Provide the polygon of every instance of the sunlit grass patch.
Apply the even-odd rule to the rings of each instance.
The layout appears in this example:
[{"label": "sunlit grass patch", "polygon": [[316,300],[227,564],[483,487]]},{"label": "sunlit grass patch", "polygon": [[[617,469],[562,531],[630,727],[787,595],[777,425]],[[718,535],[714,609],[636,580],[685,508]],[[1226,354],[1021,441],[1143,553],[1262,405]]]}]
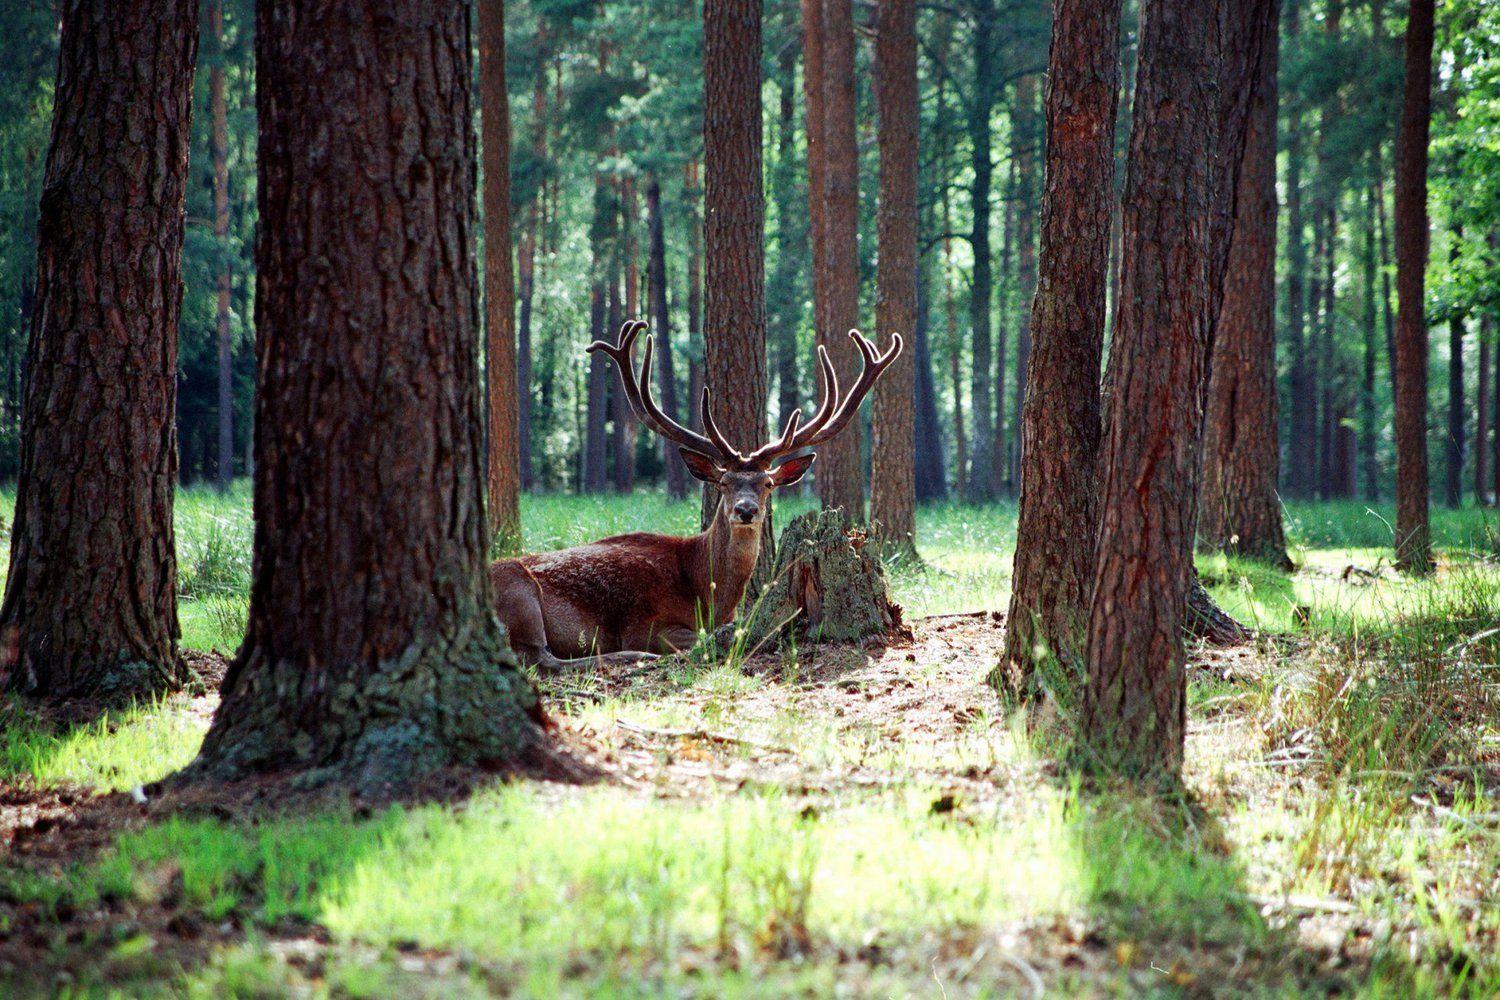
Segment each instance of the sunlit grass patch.
[{"label": "sunlit grass patch", "polygon": [[93,722],[56,731],[37,725],[25,711],[12,705],[0,711],[0,736],[0,781],[30,780],[41,786],[69,783],[102,790],[125,790],[160,779],[188,763],[196,754],[207,726],[207,719],[194,712],[186,700],[174,698],[114,711]]}]

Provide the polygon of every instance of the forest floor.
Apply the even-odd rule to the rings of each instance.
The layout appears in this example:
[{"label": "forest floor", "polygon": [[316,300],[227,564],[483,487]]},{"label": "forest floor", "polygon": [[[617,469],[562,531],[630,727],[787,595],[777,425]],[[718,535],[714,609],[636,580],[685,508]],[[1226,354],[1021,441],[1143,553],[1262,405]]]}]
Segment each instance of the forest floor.
[{"label": "forest floor", "polygon": [[[542,682],[560,741],[600,775],[586,785],[446,776],[421,800],[392,804],[285,798],[283,787],[248,785],[186,799],[152,785],[192,758],[215,703],[216,673],[242,625],[249,524],[246,497],[187,493],[179,509],[186,632],[200,684],[174,698],[94,718],[41,714],[22,702],[0,710],[0,995],[319,996],[650,995],[654,996],[1497,995],[1500,987],[1500,576],[1484,511],[1440,514],[1441,571],[1420,582],[1390,572],[1379,515],[1359,505],[1310,505],[1289,511],[1299,569],[1291,575],[1217,558],[1199,564],[1217,598],[1259,632],[1244,648],[1193,651],[1185,796],[1168,801],[1078,786],[1054,766],[1067,735],[1059,721],[1030,736],[982,683],[1001,646],[1014,508],[927,507],[919,517],[926,568],[893,576],[914,636],[888,645],[796,647],[723,660],[675,658],[650,671],[597,672]],[[528,547],[540,548],[641,525],[687,531],[689,505],[528,497]]]}]

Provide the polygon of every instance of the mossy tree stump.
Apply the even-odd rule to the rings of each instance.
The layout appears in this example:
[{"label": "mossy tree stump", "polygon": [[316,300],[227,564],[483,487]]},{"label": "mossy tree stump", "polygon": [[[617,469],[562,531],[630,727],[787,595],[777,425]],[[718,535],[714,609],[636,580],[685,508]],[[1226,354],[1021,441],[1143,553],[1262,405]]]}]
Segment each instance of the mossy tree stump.
[{"label": "mossy tree stump", "polygon": [[851,528],[842,510],[824,510],[803,514],[789,523],[779,539],[773,577],[756,601],[744,610],[741,626],[745,648],[754,648],[769,640],[794,635],[816,642],[855,642],[905,633],[901,608],[891,600],[889,586],[875,539],[860,528]]}]

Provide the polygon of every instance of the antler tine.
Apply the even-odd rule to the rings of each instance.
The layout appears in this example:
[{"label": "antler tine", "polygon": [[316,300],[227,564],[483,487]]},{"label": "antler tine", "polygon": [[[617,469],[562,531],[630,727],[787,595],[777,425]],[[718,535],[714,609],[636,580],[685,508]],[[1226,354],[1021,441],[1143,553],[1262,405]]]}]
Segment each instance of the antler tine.
[{"label": "antler tine", "polygon": [[787,420],[780,438],[768,443],[747,456],[747,461],[753,463],[773,461],[792,450],[803,410],[799,408],[793,410]]},{"label": "antler tine", "polygon": [[700,399],[700,416],[706,434],[724,460],[744,464],[749,458],[733,447],[719,429],[712,415],[711,408],[711,393],[709,387],[704,385]]},{"label": "antler tine", "polygon": [[[818,345],[817,352],[820,368],[820,397],[818,407],[810,421],[799,429],[798,435],[805,438],[816,433],[827,424],[837,407],[840,394],[840,387],[836,370],[824,345]],[[798,444],[792,444],[792,451],[802,446]]]},{"label": "antler tine", "polygon": [[712,457],[728,458],[718,453],[716,443],[669,418],[656,404],[651,392],[650,379],[654,346],[652,337],[647,334],[639,375],[633,368],[631,356],[634,343],[647,324],[639,320],[630,320],[621,325],[617,344],[613,345],[601,340],[595,341],[586,349],[590,352],[602,351],[615,362],[628,403],[638,419],[655,433],[672,442]]},{"label": "antler tine", "polygon": [[[856,413],[864,397],[884,370],[898,357],[905,343],[900,334],[892,334],[891,345],[884,354],[877,354],[875,345],[855,330],[849,330],[849,336],[854,342],[862,357],[862,367],[859,377],[848,393],[840,398],[836,395],[837,409],[826,417],[822,409],[810,424],[796,435],[794,448],[808,447],[826,441],[839,433]],[[820,357],[826,361],[826,351],[820,350]]]}]

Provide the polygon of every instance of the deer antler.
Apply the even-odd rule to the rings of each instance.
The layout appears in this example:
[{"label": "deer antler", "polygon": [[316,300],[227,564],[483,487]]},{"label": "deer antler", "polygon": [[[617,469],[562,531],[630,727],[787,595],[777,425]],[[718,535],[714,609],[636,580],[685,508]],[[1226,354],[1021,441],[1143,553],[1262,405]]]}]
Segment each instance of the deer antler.
[{"label": "deer antler", "polygon": [[701,402],[701,417],[708,436],[695,432],[672,419],[661,410],[653,398],[650,385],[653,351],[653,337],[646,335],[639,375],[634,370],[632,360],[633,343],[649,324],[639,320],[628,320],[621,326],[616,345],[598,339],[588,346],[587,352],[601,351],[611,358],[619,371],[623,388],[632,410],[640,421],[663,438],[726,464],[744,462],[746,457],[731,447],[714,422],[709,410],[710,394],[705,387]]},{"label": "deer antler", "polygon": [[874,344],[854,329],[847,333],[861,354],[862,369],[854,385],[847,394],[842,393],[835,369],[825,346],[819,345],[818,352],[821,374],[821,388],[819,406],[813,418],[804,426],[798,428],[801,410],[794,412],[781,439],[758,450],[751,458],[771,459],[827,441],[841,432],[857,412],[864,398],[883,372],[901,353],[905,342],[900,334],[892,334],[890,346],[885,353],[879,355]]}]

